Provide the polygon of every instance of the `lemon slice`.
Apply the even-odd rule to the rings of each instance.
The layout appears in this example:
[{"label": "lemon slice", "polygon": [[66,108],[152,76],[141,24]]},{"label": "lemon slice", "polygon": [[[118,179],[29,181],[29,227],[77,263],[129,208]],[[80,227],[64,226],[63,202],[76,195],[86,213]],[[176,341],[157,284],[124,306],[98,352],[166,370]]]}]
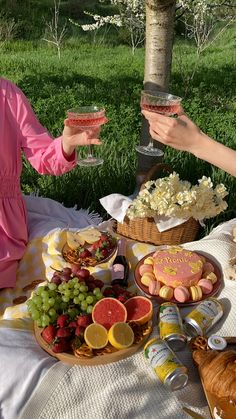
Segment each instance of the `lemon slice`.
[{"label": "lemon slice", "polygon": [[85,242],[84,238],[79,234],[81,233],[76,233],[68,231],[66,240],[69,247],[73,250],[77,249],[78,247],[83,246]]},{"label": "lemon slice", "polygon": [[103,348],[107,345],[108,341],[108,334],[107,329],[103,326],[97,323],[92,323],[85,329],[84,336],[85,341],[90,348],[95,349],[99,349]]},{"label": "lemon slice", "polygon": [[133,344],[134,340],[134,333],[132,329],[129,325],[128,323],[122,322],[117,322],[109,329],[108,334],[108,339],[111,345],[117,349],[124,349],[129,347]]},{"label": "lemon slice", "polygon": [[85,230],[80,232],[79,235],[82,239],[89,244],[93,244],[94,243],[100,239],[101,233],[100,231],[94,228],[90,228],[92,229]]}]

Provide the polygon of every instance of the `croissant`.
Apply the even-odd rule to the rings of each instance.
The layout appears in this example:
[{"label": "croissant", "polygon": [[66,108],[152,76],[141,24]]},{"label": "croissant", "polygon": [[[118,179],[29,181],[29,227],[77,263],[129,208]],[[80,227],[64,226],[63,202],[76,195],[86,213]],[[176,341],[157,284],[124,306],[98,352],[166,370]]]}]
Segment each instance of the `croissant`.
[{"label": "croissant", "polygon": [[195,350],[193,353],[193,358],[196,363],[197,364],[201,374],[206,390],[218,398],[223,398],[236,404],[236,350],[230,350],[222,352],[213,351]]}]

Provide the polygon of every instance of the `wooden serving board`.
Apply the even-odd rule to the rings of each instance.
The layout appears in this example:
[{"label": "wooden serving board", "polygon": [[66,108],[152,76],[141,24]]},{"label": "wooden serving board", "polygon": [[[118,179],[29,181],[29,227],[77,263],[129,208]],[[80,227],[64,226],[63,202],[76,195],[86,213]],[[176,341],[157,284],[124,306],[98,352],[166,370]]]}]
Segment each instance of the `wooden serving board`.
[{"label": "wooden serving board", "polygon": [[[236,417],[236,407],[232,405],[227,401],[223,400],[216,397],[206,390],[203,380],[199,370],[199,373],[204,391],[206,397],[210,412],[212,418],[215,419],[214,413],[215,407],[219,410],[223,410],[225,412],[223,413],[222,414],[222,419],[235,419]],[[227,342],[227,346],[225,350],[234,349],[236,350],[236,337],[225,337],[225,338]]]},{"label": "wooden serving board", "polygon": [[35,337],[38,343],[41,347],[43,349],[52,356],[63,362],[71,364],[77,364],[83,366],[89,366],[107,364],[113,362],[115,362],[128,357],[134,354],[145,344],[149,337],[152,331],[152,324],[153,323],[149,322],[150,330],[146,335],[144,335],[142,340],[138,343],[133,345],[127,349],[117,350],[114,352],[100,355],[96,355],[90,358],[88,357],[79,357],[72,354],[63,352],[64,353],[57,353],[53,352],[48,344],[44,340],[41,335],[43,329],[37,326],[36,322],[34,322],[34,327]]}]

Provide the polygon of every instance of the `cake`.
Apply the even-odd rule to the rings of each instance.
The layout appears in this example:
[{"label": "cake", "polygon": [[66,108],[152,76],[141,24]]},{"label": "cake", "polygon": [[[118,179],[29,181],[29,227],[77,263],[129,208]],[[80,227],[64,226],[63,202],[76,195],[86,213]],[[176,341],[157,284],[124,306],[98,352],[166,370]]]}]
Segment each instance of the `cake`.
[{"label": "cake", "polygon": [[202,276],[203,268],[203,262],[201,258],[197,253],[184,249],[180,247],[171,247],[170,249],[157,251],[154,258],[154,272],[156,279],[165,285],[175,288],[182,286],[190,287],[196,285]]}]

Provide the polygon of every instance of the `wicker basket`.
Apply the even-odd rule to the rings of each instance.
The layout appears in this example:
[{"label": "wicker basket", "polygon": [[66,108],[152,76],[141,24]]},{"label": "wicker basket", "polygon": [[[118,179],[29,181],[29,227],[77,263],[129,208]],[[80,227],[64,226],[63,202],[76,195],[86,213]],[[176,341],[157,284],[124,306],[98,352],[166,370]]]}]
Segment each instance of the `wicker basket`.
[{"label": "wicker basket", "polygon": [[[187,242],[194,241],[199,230],[199,223],[196,219],[191,218],[184,223],[163,232],[159,232],[153,218],[142,218],[131,220],[126,217],[122,223],[117,222],[117,233],[124,236],[139,241],[159,245],[172,245],[181,244]],[[158,174],[162,171],[166,171],[169,175],[172,171],[171,167],[163,163],[159,163],[152,167],[147,174],[141,186],[141,190],[147,181],[153,179],[153,176]]]}]

